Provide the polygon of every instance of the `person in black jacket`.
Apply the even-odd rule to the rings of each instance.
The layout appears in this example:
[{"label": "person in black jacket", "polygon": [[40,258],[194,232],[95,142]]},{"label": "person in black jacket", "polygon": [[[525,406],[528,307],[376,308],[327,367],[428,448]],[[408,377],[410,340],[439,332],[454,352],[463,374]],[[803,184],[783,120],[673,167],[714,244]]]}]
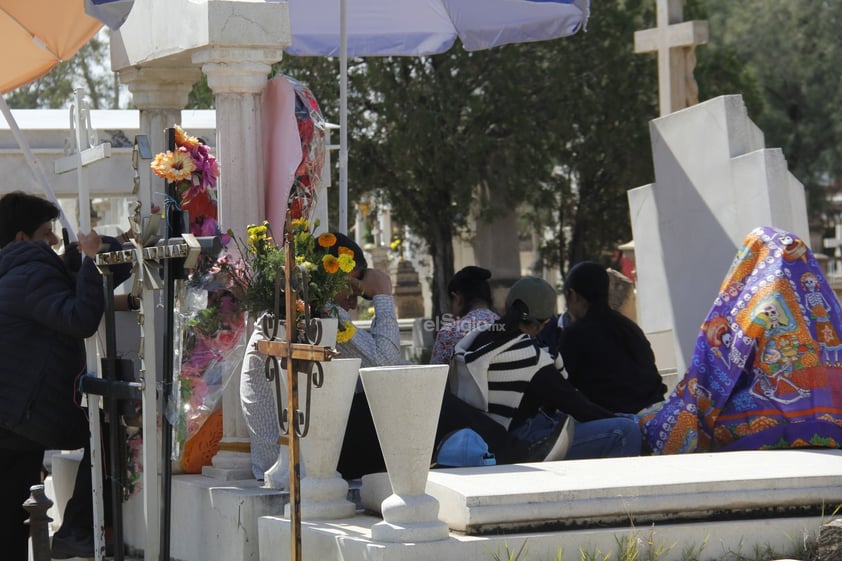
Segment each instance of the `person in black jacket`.
[{"label": "person in black jacket", "polygon": [[570,321],[565,327],[556,331],[558,347],[570,377],[570,382],[597,404],[616,412],[635,414],[647,407],[663,400],[667,389],[656,366],[654,354],[649,342],[637,324],[617,311],[610,308],[608,303],[609,279],[606,269],[597,262],[580,262],[569,270],[564,287]]},{"label": "person in black jacket", "polygon": [[60,241],[53,231],[53,222],[59,215],[59,209],[44,199],[20,192],[12,192],[0,198],[0,366],[0,481],[0,542],[8,548],[4,558],[13,561],[26,561],[29,529],[23,522],[28,516],[21,504],[28,498],[30,486],[39,483],[45,449],[75,449],[84,447],[89,439],[87,416],[80,403],[77,381],[87,370],[84,339],[96,333],[104,308],[103,279],[91,260],[103,243],[96,231],[79,235],[79,248],[85,257],[75,278],[51,247]]}]

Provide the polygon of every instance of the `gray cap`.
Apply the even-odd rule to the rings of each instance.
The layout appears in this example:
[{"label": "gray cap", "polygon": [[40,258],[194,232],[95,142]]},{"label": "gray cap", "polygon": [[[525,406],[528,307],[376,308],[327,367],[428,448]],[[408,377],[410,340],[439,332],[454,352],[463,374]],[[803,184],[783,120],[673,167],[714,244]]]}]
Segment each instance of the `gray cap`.
[{"label": "gray cap", "polygon": [[556,314],[557,295],[553,287],[541,278],[533,276],[527,276],[520,279],[511,287],[506,300],[507,311],[517,299],[528,307],[521,320],[543,321]]}]

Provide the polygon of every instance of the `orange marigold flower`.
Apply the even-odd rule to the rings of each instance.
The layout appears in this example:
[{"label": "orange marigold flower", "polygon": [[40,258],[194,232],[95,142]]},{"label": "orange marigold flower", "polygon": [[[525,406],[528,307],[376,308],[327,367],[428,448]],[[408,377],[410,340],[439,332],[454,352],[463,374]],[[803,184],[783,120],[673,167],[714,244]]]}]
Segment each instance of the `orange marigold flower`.
[{"label": "orange marigold flower", "polygon": [[339,270],[339,260],[334,256],[328,254],[323,257],[322,262],[325,271],[331,274],[337,273]]},{"label": "orange marigold flower", "polygon": [[189,179],[191,175],[196,169],[195,165],[189,153],[180,150],[175,152],[169,151],[157,154],[154,160],[150,165],[154,173],[170,182],[175,183]]},{"label": "orange marigold flower", "polygon": [[343,246],[338,246],[338,252],[337,250],[338,256],[347,255],[353,258],[354,256],[354,251],[351,249],[347,247]]},{"label": "orange marigold flower", "polygon": [[327,232],[329,233],[324,233],[318,236],[318,242],[319,246],[325,248],[329,248],[336,244],[337,240],[336,236],[334,234]]}]

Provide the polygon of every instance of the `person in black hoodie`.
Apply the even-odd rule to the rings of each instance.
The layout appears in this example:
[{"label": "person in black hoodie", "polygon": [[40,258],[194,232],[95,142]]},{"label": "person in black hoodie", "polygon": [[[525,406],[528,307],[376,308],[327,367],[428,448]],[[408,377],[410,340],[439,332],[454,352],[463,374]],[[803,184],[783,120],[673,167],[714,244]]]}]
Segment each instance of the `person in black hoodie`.
[{"label": "person in black hoodie", "polygon": [[0,355],[3,359],[0,363],[0,478],[4,483],[0,492],[0,541],[8,548],[6,559],[26,561],[29,529],[23,522],[28,516],[21,504],[28,498],[30,486],[39,483],[45,449],[76,449],[86,446],[89,433],[86,412],[81,408],[77,380],[87,370],[84,339],[96,333],[104,308],[103,279],[91,260],[103,243],[96,231],[79,235],[79,250],[85,255],[75,279],[52,247],[60,241],[51,228],[60,211],[51,202],[19,191],[0,198]]},{"label": "person in black hoodie", "polygon": [[572,383],[592,401],[614,412],[634,414],[651,405],[663,400],[667,389],[658,371],[651,345],[637,324],[617,311],[610,308],[608,303],[609,279],[606,269],[596,262],[581,262],[571,268],[565,280],[564,288],[570,322],[565,327],[555,330],[559,350]]}]

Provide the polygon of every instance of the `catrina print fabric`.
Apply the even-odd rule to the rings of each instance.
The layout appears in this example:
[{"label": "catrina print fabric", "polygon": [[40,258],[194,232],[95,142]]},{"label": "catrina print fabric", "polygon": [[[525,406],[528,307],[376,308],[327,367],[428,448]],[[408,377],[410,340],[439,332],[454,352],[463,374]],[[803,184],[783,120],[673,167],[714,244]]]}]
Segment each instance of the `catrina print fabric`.
[{"label": "catrina print fabric", "polygon": [[842,434],[842,309],[811,251],[801,239],[786,231],[764,226],[749,233],[741,247],[700,330],[688,370],[668,399],[641,413],[641,427],[645,441],[655,455],[701,451],[813,447],[840,448]]}]

